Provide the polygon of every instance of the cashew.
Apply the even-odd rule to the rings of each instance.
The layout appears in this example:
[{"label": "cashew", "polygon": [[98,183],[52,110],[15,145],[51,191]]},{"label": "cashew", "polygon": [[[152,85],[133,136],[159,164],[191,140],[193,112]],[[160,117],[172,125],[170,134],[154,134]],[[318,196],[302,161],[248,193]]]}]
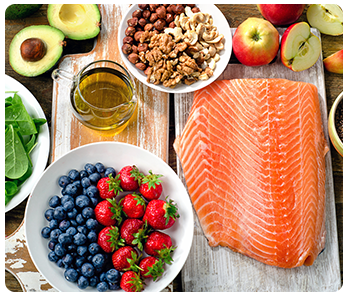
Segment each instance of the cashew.
[{"label": "cashew", "polygon": [[207,43],[210,43],[215,44],[220,42],[224,37],[224,35],[222,34],[218,35],[213,39],[209,40],[206,40]]},{"label": "cashew", "polygon": [[214,61],[217,62],[220,60],[220,56],[217,52],[213,58]]},{"label": "cashew", "polygon": [[214,43],[214,45],[218,52],[219,51],[224,49],[224,45],[222,41],[218,42],[220,43]]},{"label": "cashew", "polygon": [[186,42],[191,43],[189,44],[194,45],[196,44],[198,40],[198,36],[196,32],[192,30],[187,30],[183,37],[183,40]]},{"label": "cashew", "polygon": [[211,45],[210,44],[208,51],[211,57],[214,57],[216,53],[216,49],[215,46]]},{"label": "cashew", "polygon": [[208,66],[211,70],[214,70],[216,66],[216,63],[214,59],[213,58],[209,58],[211,59],[207,60]]},{"label": "cashew", "polygon": [[174,42],[178,42],[183,38],[182,29],[180,27],[176,27],[174,28],[167,28],[163,31],[167,34],[170,34],[174,36]]},{"label": "cashew", "polygon": [[192,8],[188,6],[186,6],[185,9],[185,14],[189,17],[191,18],[194,14],[192,11]]},{"label": "cashew", "polygon": [[[217,32],[213,31],[209,32],[205,31],[202,35],[203,39],[207,42],[214,40],[217,36]],[[218,40],[217,42],[219,42]]]}]

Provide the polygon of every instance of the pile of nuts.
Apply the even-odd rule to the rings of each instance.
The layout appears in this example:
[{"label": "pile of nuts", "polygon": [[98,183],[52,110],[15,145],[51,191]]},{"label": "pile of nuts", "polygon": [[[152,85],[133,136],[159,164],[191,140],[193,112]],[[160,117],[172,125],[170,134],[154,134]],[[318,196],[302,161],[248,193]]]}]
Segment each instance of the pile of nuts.
[{"label": "pile of nuts", "polygon": [[132,13],[132,17],[127,22],[128,26],[125,31],[125,35],[122,48],[123,53],[128,56],[128,60],[140,70],[144,71],[148,82],[154,84],[162,84],[163,86],[173,88],[180,83],[190,85],[199,80],[207,80],[212,76],[217,62],[220,58],[219,52],[224,49],[224,36],[217,31],[217,27],[213,25],[213,19],[210,14],[201,12],[199,8],[192,4],[138,4],[139,8]]}]

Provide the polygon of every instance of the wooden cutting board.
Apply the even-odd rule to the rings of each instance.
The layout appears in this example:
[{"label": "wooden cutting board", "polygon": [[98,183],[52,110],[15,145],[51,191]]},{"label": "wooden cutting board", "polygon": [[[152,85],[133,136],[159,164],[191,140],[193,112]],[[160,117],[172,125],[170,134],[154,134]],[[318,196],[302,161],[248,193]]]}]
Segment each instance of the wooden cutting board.
[{"label": "wooden cutting board", "polygon": [[[268,292],[337,291],[341,286],[340,269],[333,183],[331,156],[329,152],[326,156],[326,226],[327,234],[325,251],[320,255],[312,266],[308,267],[304,266],[292,269],[286,269],[269,266],[223,247],[211,248],[202,231],[196,215],[195,216],[195,225],[194,238],[190,254],[182,271],[183,290],[187,292],[212,292],[225,291],[248,292]],[[282,78],[291,80],[308,82],[316,85],[318,89],[323,122],[324,132],[329,145],[327,125],[327,108],[322,55],[315,65],[309,69],[302,72],[294,72],[282,65],[280,59],[271,64],[255,68],[244,66],[240,64],[230,64],[219,79],[249,78]],[[175,112],[176,136],[180,135],[185,125],[193,100],[193,94],[177,94],[175,98]],[[178,160],[178,172],[184,183],[185,181],[180,163]],[[320,38],[320,33],[312,28],[313,33]],[[280,35],[284,30],[280,28]]]}]

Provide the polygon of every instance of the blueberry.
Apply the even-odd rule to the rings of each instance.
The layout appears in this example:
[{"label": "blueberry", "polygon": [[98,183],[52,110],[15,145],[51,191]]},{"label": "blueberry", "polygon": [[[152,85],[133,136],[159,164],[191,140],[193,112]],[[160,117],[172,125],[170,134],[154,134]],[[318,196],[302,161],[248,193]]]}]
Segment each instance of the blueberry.
[{"label": "blueberry", "polygon": [[60,234],[61,236],[62,232],[60,229],[56,228],[57,229],[52,230],[50,234],[51,240],[55,241],[56,243],[58,240],[58,238]]},{"label": "blueberry", "polygon": [[108,282],[109,291],[110,290],[116,290],[120,289],[120,287],[119,283],[114,283]]},{"label": "blueberry", "polygon": [[48,255],[48,259],[53,262],[56,262],[60,259],[59,258],[55,253],[54,251],[50,251]]},{"label": "blueberry", "polygon": [[66,230],[66,233],[72,236],[73,236],[77,233],[77,229],[75,227],[71,226]]},{"label": "blueberry", "polygon": [[67,281],[71,282],[75,282],[77,281],[79,276],[78,272],[74,269],[73,268],[69,268],[64,272],[64,276]]},{"label": "blueberry", "polygon": [[90,278],[89,281],[89,286],[94,287],[96,287],[99,282],[99,278],[96,276],[94,276]]},{"label": "blueberry", "polygon": [[49,206],[53,208],[54,208],[60,205],[61,203],[61,199],[56,195],[52,197],[51,197],[49,201]]},{"label": "blueberry", "polygon": [[99,191],[96,186],[93,185],[89,186],[86,190],[86,195],[90,198],[98,198],[99,194]]},{"label": "blueberry", "polygon": [[68,212],[72,211],[75,205],[73,197],[72,200],[68,201],[67,201],[63,204],[62,205],[65,211]]},{"label": "blueberry", "polygon": [[45,227],[41,230],[41,234],[43,238],[50,238],[51,229],[50,228],[46,226],[47,227]]},{"label": "blueberry", "polygon": [[50,221],[49,224],[50,229],[55,229],[59,227],[59,224],[57,220],[55,219],[54,219]]},{"label": "blueberry", "polygon": [[97,183],[101,178],[101,177],[100,173],[96,172],[97,173],[94,173],[90,175],[89,174],[89,178],[91,182],[91,183],[96,184],[97,184]]},{"label": "blueberry", "polygon": [[106,292],[108,289],[108,283],[103,281],[104,282],[99,282],[96,287],[99,292]]},{"label": "blueberry", "polygon": [[84,289],[88,287],[89,285],[89,280],[84,276],[79,276],[77,283],[77,284],[80,289]]},{"label": "blueberry", "polygon": [[68,176],[64,175],[60,177],[59,178],[58,183],[61,188],[65,188],[69,183],[70,185],[70,178],[69,180]]},{"label": "blueberry", "polygon": [[71,183],[72,184],[68,184],[65,188],[65,192],[66,194],[71,196],[74,197],[78,195],[79,191],[79,189],[75,184]]},{"label": "blueberry", "polygon": [[93,207],[96,207],[99,202],[99,199],[96,197],[91,197],[90,199],[91,201],[91,205],[92,203]]},{"label": "blueberry", "polygon": [[70,226],[70,221],[68,220],[62,220],[59,224],[59,229],[63,231],[63,232],[67,230]]},{"label": "blueberry", "polygon": [[57,256],[62,257],[66,254],[66,250],[63,246],[62,244],[58,243],[55,246],[54,251]]},{"label": "blueberry", "polygon": [[108,270],[106,274],[106,276],[107,282],[114,283],[118,282],[120,278],[120,274],[117,270],[113,268],[113,269]]},{"label": "blueberry", "polygon": [[98,238],[97,233],[94,231],[90,231],[87,236],[87,239],[91,242],[96,242]]},{"label": "blueberry", "polygon": [[82,188],[81,181],[79,180],[77,180],[72,183],[72,184],[76,186],[78,188],[78,192],[81,193]]},{"label": "blueberry", "polygon": [[66,214],[62,206],[59,206],[54,209],[54,213],[53,215],[54,219],[60,220],[60,221],[66,218]]},{"label": "blueberry", "polygon": [[72,264],[74,260],[73,256],[70,254],[66,254],[62,259],[62,261],[65,266],[69,266],[72,265]]},{"label": "blueberry", "polygon": [[80,256],[78,255],[75,260],[75,266],[80,269],[82,265],[86,262],[86,258],[82,256]]},{"label": "blueberry", "polygon": [[53,219],[54,211],[54,210],[50,208],[51,209],[48,209],[46,210],[44,215],[47,221],[49,221]]},{"label": "blueberry", "polygon": [[96,219],[90,218],[86,221],[86,227],[90,230],[96,230],[98,226],[98,221]]},{"label": "blueberry", "polygon": [[76,252],[77,246],[74,244],[71,244],[67,245],[67,251],[70,252],[73,257],[74,257],[78,254]]},{"label": "blueberry", "polygon": [[77,209],[75,208],[74,207],[71,211],[67,212],[67,217],[70,219],[75,219],[78,213]]},{"label": "blueberry", "polygon": [[85,207],[82,211],[82,215],[85,219],[94,218],[95,215],[94,210],[93,208],[89,207]]},{"label": "blueberry", "polygon": [[101,283],[102,281],[107,282],[106,272],[102,272],[100,275],[100,278],[99,276]]},{"label": "blueberry", "polygon": [[86,257],[88,254],[88,247],[84,245],[80,245],[82,246],[78,246],[77,249],[77,253],[78,255]]},{"label": "blueberry", "polygon": [[83,245],[85,244],[87,239],[85,235],[81,233],[78,232],[78,233],[73,236],[73,243],[79,246],[79,245]]},{"label": "blueberry", "polygon": [[90,278],[95,275],[95,271],[94,266],[90,263],[84,263],[81,268],[82,274],[84,276],[88,278]]},{"label": "blueberry", "polygon": [[84,177],[83,179],[82,177],[81,184],[83,188],[87,188],[91,185],[91,181],[90,180],[88,177]]},{"label": "blueberry", "polygon": [[105,169],[104,165],[101,163],[99,162],[95,164],[95,165],[97,172],[102,174],[103,172],[104,174]]},{"label": "blueberry", "polygon": [[63,234],[59,235],[58,240],[59,243],[64,246],[65,245],[71,244],[73,241],[72,236],[67,233],[61,233]]},{"label": "blueberry", "polygon": [[80,179],[80,175],[79,171],[75,170],[77,169],[73,169],[69,171],[68,175],[69,179],[73,182]]},{"label": "blueberry", "polygon": [[62,258],[60,259],[58,259],[56,263],[57,266],[61,268],[64,268],[65,266],[62,260]]},{"label": "blueberry", "polygon": [[88,177],[88,175],[89,175],[86,170],[82,170],[78,173],[80,174],[80,177],[81,181],[84,177]]},{"label": "blueberry", "polygon": [[105,177],[109,177],[110,175],[111,173],[113,178],[116,177],[116,172],[114,168],[112,167],[107,167],[105,170]]},{"label": "blueberry", "polygon": [[71,226],[76,227],[78,226],[78,224],[75,219],[72,219],[70,220]]},{"label": "blueberry", "polygon": [[94,256],[92,260],[92,263],[96,269],[102,268],[103,267],[105,263],[105,259],[103,255],[100,253],[99,253],[95,255]]},{"label": "blueberry", "polygon": [[81,215],[83,214],[77,214],[76,219],[75,219],[77,223],[81,225],[85,224],[85,220],[83,216]]},{"label": "blueberry", "polygon": [[89,163],[85,164],[84,168],[87,172],[89,175],[90,175],[96,172],[96,168],[93,164]]},{"label": "blueberry", "polygon": [[[75,202],[76,206],[77,206],[82,209],[88,206],[89,206],[90,202],[90,200],[88,196],[84,195],[80,195],[76,197]],[[89,189],[91,187],[90,185]]]},{"label": "blueberry", "polygon": [[61,205],[63,206],[66,202],[70,201],[74,202],[74,198],[72,196],[68,195],[63,195],[61,198]]},{"label": "blueberry", "polygon": [[100,244],[95,243],[91,243],[88,248],[88,250],[91,255],[95,255],[101,251],[101,249],[99,245]]},{"label": "blueberry", "polygon": [[48,247],[50,250],[54,250],[54,248],[56,244],[56,242],[51,240],[48,242]]},{"label": "blueberry", "polygon": [[88,230],[86,226],[84,225],[80,225],[78,226],[77,227],[77,231],[85,235],[89,234],[88,233]]}]

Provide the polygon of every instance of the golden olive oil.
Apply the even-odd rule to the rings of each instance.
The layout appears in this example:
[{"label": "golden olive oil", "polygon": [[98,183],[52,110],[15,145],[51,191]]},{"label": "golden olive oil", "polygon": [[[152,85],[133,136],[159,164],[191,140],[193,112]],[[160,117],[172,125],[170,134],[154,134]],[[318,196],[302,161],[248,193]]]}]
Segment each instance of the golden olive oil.
[{"label": "golden olive oil", "polygon": [[77,85],[72,89],[71,96],[73,106],[85,122],[91,126],[98,129],[108,129],[121,127],[125,128],[126,124],[129,120],[133,113],[136,103],[133,99],[133,87],[126,75],[114,69],[102,67],[98,67],[87,71],[81,76],[79,84],[80,94]]}]

